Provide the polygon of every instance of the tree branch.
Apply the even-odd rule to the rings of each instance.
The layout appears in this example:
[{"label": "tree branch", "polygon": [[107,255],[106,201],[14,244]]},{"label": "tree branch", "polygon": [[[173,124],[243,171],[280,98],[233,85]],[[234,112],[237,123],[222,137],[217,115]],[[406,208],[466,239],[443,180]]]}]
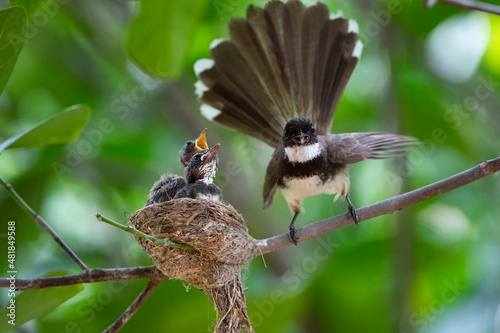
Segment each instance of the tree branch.
[{"label": "tree branch", "polygon": [[[167,280],[170,278],[166,276],[154,266],[144,266],[142,267],[121,268],[103,269],[90,269],[80,274],[45,278],[25,279],[16,279],[15,282],[17,290],[36,289],[86,283],[92,283],[109,281],[148,278],[159,281]],[[0,278],[0,287],[8,288],[11,285],[9,279],[5,278]]]},{"label": "tree branch", "polygon": [[[470,169],[445,179],[406,193],[394,197],[364,208],[356,209],[360,221],[362,221],[386,214],[389,214],[433,197],[450,191],[475,181],[496,172],[500,171],[500,157],[495,159],[484,162]],[[353,224],[353,221],[348,213],[310,224],[297,230],[298,242],[305,241],[346,226]],[[278,250],[291,245],[288,234],[284,234],[257,241],[258,248],[253,255],[257,256]]]},{"label": "tree branch", "polygon": [[154,290],[160,281],[156,280],[150,280],[147,286],[135,300],[115,322],[106,329],[103,333],[114,333],[119,331],[137,311],[139,308],[151,294]]},{"label": "tree branch", "polygon": [[[445,179],[415,190],[357,210],[360,221],[391,213],[433,197],[450,191],[470,183],[494,173],[500,171],[500,157],[485,162],[470,169]],[[30,289],[36,289],[66,285],[107,281],[146,278],[159,281],[170,279],[153,266],[143,267],[104,269],[91,269],[80,274],[56,277],[31,279],[16,279],[16,286],[19,290]],[[351,217],[347,213],[335,217],[311,224],[297,230],[298,240],[300,242],[314,238],[337,229],[353,224]],[[256,257],[292,245],[287,234],[283,234],[257,241],[257,249],[253,252]],[[0,287],[10,287],[10,281],[6,278],[0,278]]]},{"label": "tree branch", "polygon": [[0,182],[5,188],[12,198],[13,197],[17,204],[33,217],[35,221],[43,227],[52,237],[70,256],[78,265],[81,269],[85,271],[89,269],[83,262],[66,244],[53,229],[49,226],[45,220],[32,209],[14,189],[11,184],[7,183],[0,177]]},{"label": "tree branch", "polygon": [[446,3],[458,7],[473,10],[481,11],[498,15],[500,15],[500,7],[492,4],[477,1],[465,0],[424,0],[424,5],[426,8],[430,8],[434,6],[437,2]]}]

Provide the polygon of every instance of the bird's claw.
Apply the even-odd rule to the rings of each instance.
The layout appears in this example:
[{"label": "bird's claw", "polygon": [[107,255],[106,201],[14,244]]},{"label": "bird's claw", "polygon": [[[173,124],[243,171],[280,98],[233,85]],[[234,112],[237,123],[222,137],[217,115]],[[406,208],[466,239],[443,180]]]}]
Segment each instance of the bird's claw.
[{"label": "bird's claw", "polygon": [[359,218],[357,213],[353,206],[354,205],[349,205],[348,208],[349,215],[354,218],[354,220],[357,226],[359,223]]},{"label": "bird's claw", "polygon": [[288,234],[289,238],[290,241],[294,243],[295,246],[297,246],[296,228],[292,225],[290,225]]}]

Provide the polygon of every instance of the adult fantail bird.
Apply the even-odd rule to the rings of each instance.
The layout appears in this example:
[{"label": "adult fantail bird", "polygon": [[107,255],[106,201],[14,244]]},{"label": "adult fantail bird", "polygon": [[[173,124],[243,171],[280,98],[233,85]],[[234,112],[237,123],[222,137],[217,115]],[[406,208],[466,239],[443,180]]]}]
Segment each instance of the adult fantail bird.
[{"label": "adult fantail bird", "polygon": [[349,79],[361,55],[362,44],[358,39],[358,24],[354,21],[330,13],[325,4],[319,2],[306,8],[299,0],[291,0],[285,3],[278,1],[271,1],[263,8],[248,6],[246,18],[232,18],[229,25],[230,40],[215,40],[210,47],[211,59],[201,59],[193,66],[199,79],[195,86],[199,99],[204,103],[201,107],[202,114],[209,119],[256,138],[272,146],[275,150],[267,170],[263,193],[265,209],[270,206],[276,189],[280,189],[294,215],[289,228],[290,239],[296,244],[294,221],[301,210],[301,203],[304,198],[323,193],[336,194],[347,199],[349,212],[357,223],[358,217],[349,199],[349,177],[346,165],[368,159],[385,159],[400,156],[416,141],[412,138],[394,134],[368,132],[360,133],[330,134],[334,114]]},{"label": "adult fantail bird", "polygon": [[[158,181],[156,181],[151,189],[145,206],[170,200],[174,198],[178,191],[186,186],[186,182],[184,178],[179,176],[167,173],[162,175]],[[190,140],[185,143],[180,152],[180,160],[183,165],[185,170],[184,174],[186,175],[186,168],[190,160],[193,156],[201,151],[208,149],[206,138],[206,134],[207,128],[194,140]]]}]

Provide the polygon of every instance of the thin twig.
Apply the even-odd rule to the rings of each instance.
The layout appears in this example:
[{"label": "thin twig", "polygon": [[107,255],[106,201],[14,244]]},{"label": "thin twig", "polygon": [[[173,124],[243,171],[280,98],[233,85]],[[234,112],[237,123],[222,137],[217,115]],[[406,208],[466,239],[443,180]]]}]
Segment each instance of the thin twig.
[{"label": "thin twig", "polygon": [[[500,171],[500,157],[495,159],[487,161],[463,172],[426,186],[360,209],[356,209],[360,221],[367,220],[382,215],[389,214],[433,197],[450,191],[475,181],[496,172]],[[300,242],[311,239],[340,228],[348,226],[355,223],[348,213],[310,224],[302,228],[297,230],[298,242]],[[284,234],[257,241],[258,247],[254,254],[256,256],[275,251],[293,244],[289,240],[288,234]]]},{"label": "thin twig", "polygon": [[154,280],[150,280],[147,286],[135,300],[115,322],[106,329],[103,333],[114,333],[119,331],[137,311],[139,308],[151,294],[154,290],[160,281]]},{"label": "thin twig", "polygon": [[13,197],[17,204],[30,215],[34,218],[34,220],[44,228],[52,237],[70,256],[80,267],[84,271],[89,269],[83,262],[66,244],[53,229],[49,226],[45,220],[32,209],[14,189],[11,184],[7,183],[0,177],[0,182],[5,188],[12,198]]},{"label": "thin twig", "polygon": [[96,216],[97,220],[107,223],[113,226],[137,236],[151,241],[156,242],[161,245],[182,249],[196,251],[192,246],[177,243],[167,240],[159,239],[150,235],[144,233],[138,230],[131,226],[126,226],[119,223],[103,216],[97,212]]},{"label": "thin twig", "polygon": [[424,5],[426,8],[430,8],[434,6],[438,2],[449,4],[458,7],[473,10],[481,11],[498,15],[500,15],[500,7],[492,4],[477,1],[465,0],[424,0]]},{"label": "thin twig", "polygon": [[[81,274],[31,279],[15,279],[16,290],[37,289],[87,283],[94,283],[108,281],[124,280],[146,278],[153,279],[159,281],[167,280],[170,278],[165,275],[154,266],[145,266],[141,267],[120,268],[104,269],[90,269]],[[7,278],[0,278],[0,287],[9,288],[11,281]]]}]

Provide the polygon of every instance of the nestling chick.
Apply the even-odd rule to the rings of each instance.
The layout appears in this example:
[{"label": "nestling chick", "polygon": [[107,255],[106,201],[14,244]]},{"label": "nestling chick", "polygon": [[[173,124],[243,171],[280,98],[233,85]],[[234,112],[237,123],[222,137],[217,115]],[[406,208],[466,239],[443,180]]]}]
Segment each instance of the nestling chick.
[{"label": "nestling chick", "polygon": [[[180,189],[182,189],[186,184],[185,179],[176,175],[167,173],[162,175],[158,181],[157,180],[151,189],[145,206],[166,201],[172,200]],[[180,152],[180,160],[185,169],[185,176],[186,174],[186,168],[191,158],[197,153],[208,148],[206,141],[206,128],[198,137],[196,140],[187,141]]]},{"label": "nestling chick", "polygon": [[222,191],[213,182],[213,177],[215,177],[218,165],[218,151],[220,144],[216,144],[213,148],[196,153],[191,159],[186,170],[186,185],[176,193],[175,199],[187,197],[194,199],[203,199],[221,202],[224,203],[222,196]]}]

